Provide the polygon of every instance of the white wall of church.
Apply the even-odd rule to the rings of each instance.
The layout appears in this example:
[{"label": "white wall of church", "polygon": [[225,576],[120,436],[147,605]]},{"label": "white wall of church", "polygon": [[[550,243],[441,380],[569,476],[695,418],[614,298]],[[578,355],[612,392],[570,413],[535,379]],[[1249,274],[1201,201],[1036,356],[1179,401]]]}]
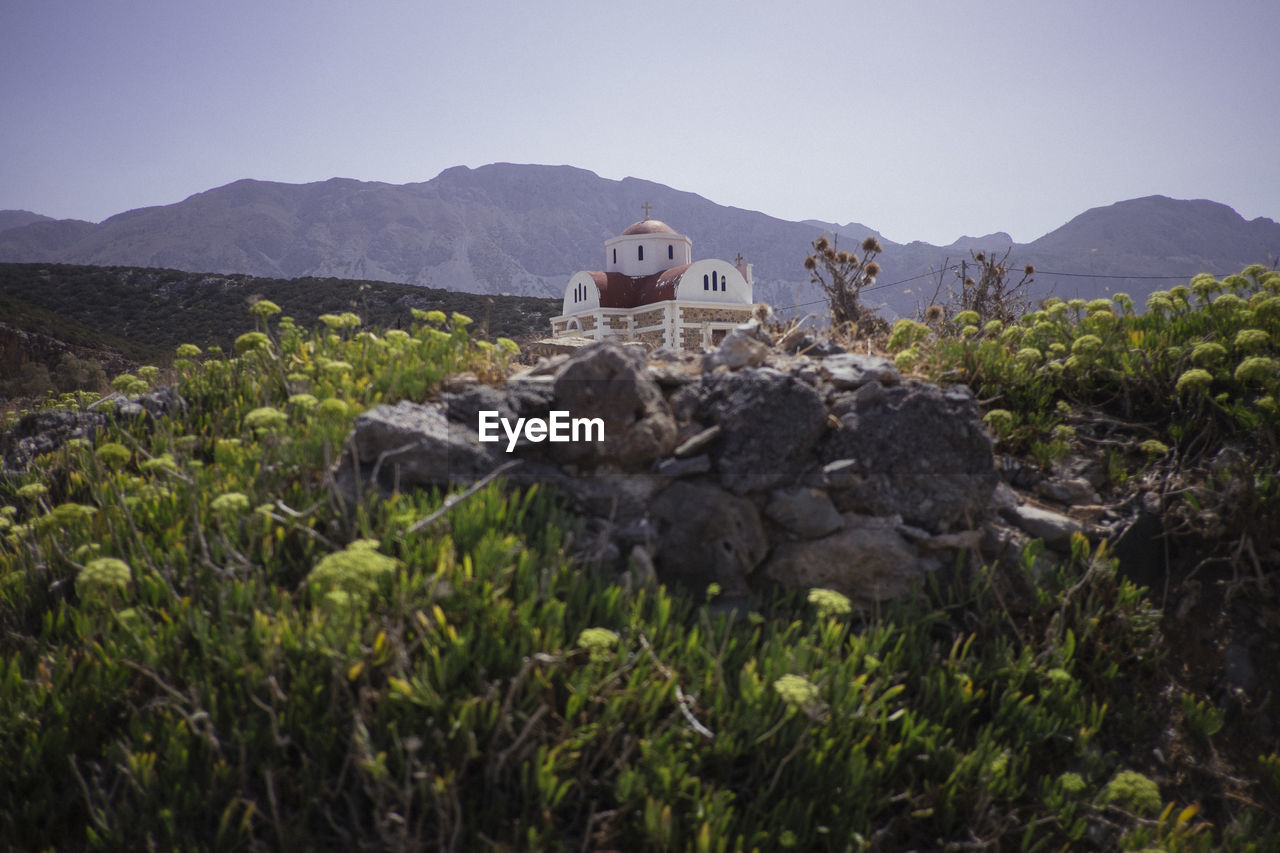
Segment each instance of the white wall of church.
[{"label": "white wall of church", "polygon": [[654,274],[673,267],[685,265],[691,261],[691,241],[681,235],[645,234],[641,235],[623,235],[606,242],[606,271],[617,271],[629,276],[638,277]]},{"label": "white wall of church", "polygon": [[581,271],[574,274],[570,279],[565,290],[562,311],[562,315],[568,315],[599,307],[599,290],[592,277],[587,271]]},{"label": "white wall of church", "polygon": [[721,302],[731,304],[753,304],[752,288],[734,266],[723,260],[709,259],[693,263],[683,275],[675,297],[678,300],[705,302]]}]

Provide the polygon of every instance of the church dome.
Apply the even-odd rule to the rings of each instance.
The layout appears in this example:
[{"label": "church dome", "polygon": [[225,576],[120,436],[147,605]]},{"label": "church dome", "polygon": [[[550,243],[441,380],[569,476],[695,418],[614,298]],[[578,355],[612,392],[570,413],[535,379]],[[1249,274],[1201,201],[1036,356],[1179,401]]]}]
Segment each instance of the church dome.
[{"label": "church dome", "polygon": [[662,221],[650,219],[646,219],[635,223],[631,225],[622,232],[622,236],[632,235],[655,234],[665,234],[676,235],[677,233],[669,226]]}]

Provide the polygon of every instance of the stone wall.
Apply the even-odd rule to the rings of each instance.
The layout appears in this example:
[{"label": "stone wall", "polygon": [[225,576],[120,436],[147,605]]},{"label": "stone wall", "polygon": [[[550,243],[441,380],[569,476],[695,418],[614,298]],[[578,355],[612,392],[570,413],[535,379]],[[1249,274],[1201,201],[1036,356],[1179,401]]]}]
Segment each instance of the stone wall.
[{"label": "stone wall", "polygon": [[688,352],[695,352],[700,351],[703,347],[703,330],[698,327],[693,327],[685,326],[680,328],[679,332],[681,350]]},{"label": "stone wall", "polygon": [[753,306],[729,306],[712,308],[702,307],[680,306],[680,322],[692,324],[709,323],[741,323],[750,319],[754,310]]},{"label": "stone wall", "polygon": [[[991,444],[969,389],[903,380],[886,358],[849,354],[830,344],[819,357],[778,353],[755,321],[730,331],[720,348],[700,358],[687,354],[649,362],[642,347],[599,341],[510,377],[504,387],[472,386],[444,394],[440,403],[378,405],[359,417],[334,476],[339,489],[377,482],[385,490],[469,483],[509,461],[502,475],[517,485],[546,484],[583,516],[590,560],[619,572],[656,572],[657,580],[693,589],[698,596],[714,581],[729,602],[771,586],[834,589],[865,609],[916,588],[929,573],[956,566],[960,552],[975,554],[988,539],[1004,548],[992,518],[998,476]],[[478,441],[477,412],[498,409],[508,420],[546,418],[551,410],[605,422],[605,441],[567,444],[521,438],[508,453],[508,444]]]},{"label": "stone wall", "polygon": [[634,327],[638,328],[659,325],[665,321],[667,312],[665,307],[656,309],[641,311],[633,315],[633,319]]}]

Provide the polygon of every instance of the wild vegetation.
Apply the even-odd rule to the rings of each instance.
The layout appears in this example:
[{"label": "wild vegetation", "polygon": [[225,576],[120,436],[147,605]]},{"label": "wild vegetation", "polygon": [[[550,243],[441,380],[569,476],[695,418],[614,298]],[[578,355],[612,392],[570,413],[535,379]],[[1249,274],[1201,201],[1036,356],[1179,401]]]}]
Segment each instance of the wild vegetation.
[{"label": "wild vegetation", "polygon": [[810,272],[811,281],[821,287],[828,301],[831,321],[834,328],[849,326],[857,328],[860,323],[870,323],[871,329],[861,329],[863,333],[879,331],[884,322],[862,304],[861,292],[874,283],[881,270],[880,264],[874,259],[883,251],[880,242],[873,236],[865,237],[860,246],[862,254],[840,249],[836,243],[823,236],[812,242],[813,253],[805,258],[804,267]]},{"label": "wild vegetation", "polygon": [[[609,576],[569,559],[578,530],[549,494],[490,486],[448,507],[439,492],[344,500],[327,476],[357,413],[379,403],[428,397],[455,371],[500,376],[516,345],[478,341],[467,316],[415,309],[405,329],[366,328],[353,312],[324,314],[316,327],[286,319],[265,299],[225,355],[188,343],[176,346],[172,382],[188,408],[160,418],[116,419],[90,442],[72,440],[0,486],[0,835],[18,848],[662,850],[1062,849],[1271,850],[1280,842],[1280,747],[1253,736],[1243,746],[1224,723],[1228,703],[1195,692],[1172,653],[1161,599],[1119,573],[1108,548],[1076,537],[1069,558],[1047,571],[1031,547],[1017,578],[960,566],[913,601],[862,614],[830,590],[757,599],[739,620],[714,610],[715,588],[699,599]],[[1002,448],[1052,465],[1115,421],[1105,445],[1116,488],[1160,480],[1169,511],[1219,512],[1220,529],[1197,531],[1203,541],[1241,541],[1237,585],[1274,602],[1276,383],[1280,275],[1253,267],[1223,282],[1201,280],[1157,297],[1142,316],[1125,303],[1055,303],[1009,324],[961,313],[932,325],[902,320],[887,341],[902,369],[977,389]],[[1213,448],[1232,441],[1257,465],[1208,467]],[[115,380],[126,393],[143,392],[166,374],[146,369]],[[1159,762],[1151,750],[1169,730],[1182,751]],[[1015,604],[1006,593],[1017,580],[1032,592]],[[1203,463],[1207,480],[1183,481]]]}]

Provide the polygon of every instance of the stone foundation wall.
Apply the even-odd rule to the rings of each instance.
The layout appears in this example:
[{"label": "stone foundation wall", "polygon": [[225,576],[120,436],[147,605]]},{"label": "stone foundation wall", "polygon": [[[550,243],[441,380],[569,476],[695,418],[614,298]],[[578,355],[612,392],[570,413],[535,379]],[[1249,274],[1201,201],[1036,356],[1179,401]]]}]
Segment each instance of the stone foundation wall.
[{"label": "stone foundation wall", "polygon": [[693,327],[684,327],[680,329],[679,341],[681,350],[690,351],[696,352],[702,349],[703,334],[701,328]]},{"label": "stone foundation wall", "polygon": [[664,322],[666,315],[666,307],[657,309],[641,311],[633,316],[634,325],[638,328],[659,325]]},{"label": "stone foundation wall", "polygon": [[685,323],[740,323],[750,319],[753,311],[753,306],[731,306],[712,308],[690,307],[681,306],[680,311],[680,322]]}]

